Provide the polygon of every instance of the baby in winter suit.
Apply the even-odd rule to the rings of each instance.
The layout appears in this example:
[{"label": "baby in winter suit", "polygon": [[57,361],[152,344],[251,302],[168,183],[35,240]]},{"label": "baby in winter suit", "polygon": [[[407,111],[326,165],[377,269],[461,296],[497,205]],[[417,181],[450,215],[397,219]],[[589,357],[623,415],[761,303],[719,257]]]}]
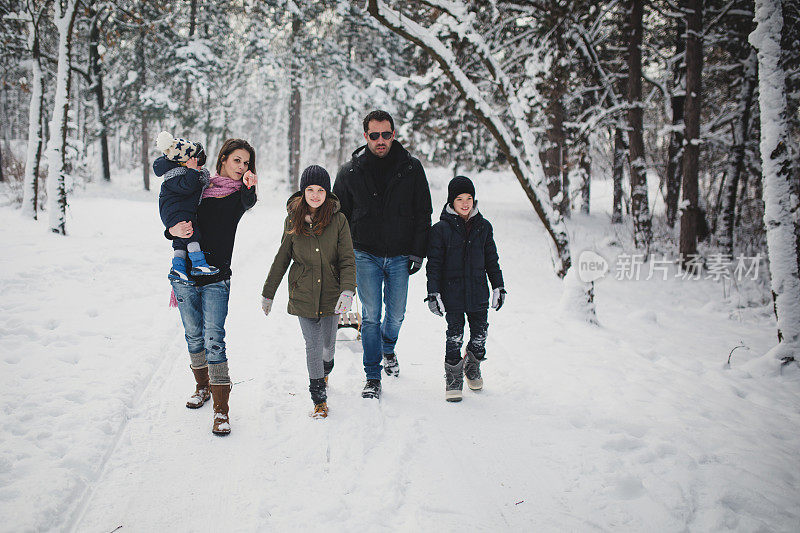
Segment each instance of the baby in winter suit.
[{"label": "baby in winter suit", "polygon": [[[492,287],[491,307],[498,310],[503,306],[506,293],[491,224],[478,211],[474,185],[469,178],[457,176],[448,184],[448,198],[438,222],[431,228],[428,252],[427,272],[428,306],[434,314],[445,317],[447,322],[445,363],[446,379],[446,400],[452,402],[461,401],[464,375],[471,390],[480,390],[483,385],[479,364],[485,359],[485,345],[488,328],[488,313],[490,295],[487,284],[487,275]],[[470,339],[463,359],[461,353],[466,315],[470,330]]]},{"label": "baby in winter suit", "polygon": [[157,137],[157,147],[165,154],[154,161],[153,168],[156,175],[163,178],[159,196],[159,209],[161,218],[167,230],[181,221],[191,221],[193,230],[192,235],[186,238],[174,236],[172,241],[174,252],[169,279],[189,284],[193,284],[187,273],[187,253],[192,267],[189,273],[193,276],[204,276],[218,274],[219,268],[208,264],[199,244],[200,236],[197,220],[197,210],[203,191],[210,181],[209,172],[201,167],[205,164],[206,156],[203,146],[198,143],[174,137],[163,130]]}]

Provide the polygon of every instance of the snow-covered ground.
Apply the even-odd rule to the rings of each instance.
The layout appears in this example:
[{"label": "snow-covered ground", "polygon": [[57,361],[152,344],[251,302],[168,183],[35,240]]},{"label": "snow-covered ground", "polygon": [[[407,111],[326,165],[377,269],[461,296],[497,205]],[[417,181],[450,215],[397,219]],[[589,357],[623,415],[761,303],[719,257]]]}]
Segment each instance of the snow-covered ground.
[{"label": "snow-covered ground", "polygon": [[[385,380],[382,401],[363,400],[360,344],[341,340],[329,390],[330,418],[311,420],[303,344],[297,320],[285,313],[286,287],[280,288],[273,314],[266,319],[260,311],[260,289],[278,244],[285,198],[263,183],[260,203],[240,223],[234,259],[227,346],[234,387],[231,397],[232,434],[224,439],[211,435],[211,406],[189,411],[183,405],[193,387],[179,315],[167,306],[170,246],[161,236],[155,193],[138,192],[135,178],[112,185],[93,185],[72,197],[67,238],[47,234],[46,221],[30,222],[10,207],[0,207],[0,359],[0,531],[257,531],[351,530],[450,531],[799,531],[800,519],[800,378],[795,368],[774,376],[749,368],[776,340],[769,306],[737,309],[718,283],[709,280],[619,281],[610,275],[596,283],[598,326],[584,324],[558,312],[562,282],[554,276],[545,234],[511,174],[483,174],[476,180],[479,207],[494,225],[509,297],[503,310],[491,313],[484,390],[455,405],[444,402],[443,356],[445,323],[426,310],[424,273],[411,277],[408,310],[398,346],[400,378]],[[610,260],[621,251],[606,213],[608,181],[593,184],[594,216],[575,216],[569,223],[574,253],[592,247]],[[446,196],[446,172],[431,172],[436,217]]]}]

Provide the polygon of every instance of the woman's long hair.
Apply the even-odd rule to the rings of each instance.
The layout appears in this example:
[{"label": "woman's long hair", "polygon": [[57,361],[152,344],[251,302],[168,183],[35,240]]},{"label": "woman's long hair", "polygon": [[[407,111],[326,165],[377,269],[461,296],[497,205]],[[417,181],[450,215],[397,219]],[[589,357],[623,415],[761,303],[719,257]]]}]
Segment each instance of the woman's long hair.
[{"label": "woman's long hair", "polygon": [[240,149],[246,150],[249,154],[250,158],[247,169],[256,175],[256,156],[253,147],[246,141],[242,139],[228,139],[223,144],[218,154],[216,164],[216,173],[219,175],[222,169],[222,165],[233,151]]},{"label": "woman's long hair", "polygon": [[317,235],[321,235],[325,228],[330,224],[334,211],[334,203],[330,196],[330,193],[326,194],[325,200],[321,206],[312,215],[311,208],[305,200],[305,192],[301,190],[302,194],[291,200],[289,205],[290,221],[290,227],[287,233],[310,236],[312,234],[305,222],[306,216],[310,214],[313,226],[313,233]]}]

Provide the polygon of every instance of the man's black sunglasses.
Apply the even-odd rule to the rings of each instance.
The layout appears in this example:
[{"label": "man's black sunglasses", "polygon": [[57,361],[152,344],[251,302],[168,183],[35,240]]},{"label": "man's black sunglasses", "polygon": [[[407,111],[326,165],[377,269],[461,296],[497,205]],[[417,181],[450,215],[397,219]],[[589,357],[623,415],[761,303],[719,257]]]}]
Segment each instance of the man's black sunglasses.
[{"label": "man's black sunglasses", "polygon": [[387,140],[391,139],[393,135],[393,131],[384,131],[382,132],[373,132],[368,134],[369,138],[374,141],[379,139],[379,137],[383,137],[383,139]]}]

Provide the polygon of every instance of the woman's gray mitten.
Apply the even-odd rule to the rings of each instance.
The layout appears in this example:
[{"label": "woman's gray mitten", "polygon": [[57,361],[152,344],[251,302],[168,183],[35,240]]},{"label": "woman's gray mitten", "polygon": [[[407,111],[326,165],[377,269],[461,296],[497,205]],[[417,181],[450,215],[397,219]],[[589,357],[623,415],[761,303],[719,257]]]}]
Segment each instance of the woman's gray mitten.
[{"label": "woman's gray mitten", "polygon": [[273,300],[268,298],[262,297],[262,304],[261,304],[263,312],[264,312],[265,316],[268,316],[270,312]]},{"label": "woman's gray mitten", "polygon": [[345,314],[349,312],[352,307],[352,304],[354,295],[353,291],[346,290],[341,293],[334,310],[334,314]]}]

